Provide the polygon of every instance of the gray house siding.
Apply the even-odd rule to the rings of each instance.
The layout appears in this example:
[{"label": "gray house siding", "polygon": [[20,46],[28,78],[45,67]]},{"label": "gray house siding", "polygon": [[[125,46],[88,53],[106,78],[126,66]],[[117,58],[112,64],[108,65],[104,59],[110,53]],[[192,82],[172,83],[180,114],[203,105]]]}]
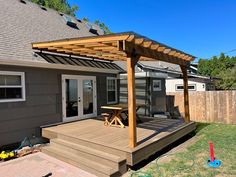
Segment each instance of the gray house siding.
[{"label": "gray house siding", "polygon": [[101,112],[100,106],[106,103],[107,98],[106,85],[106,77],[110,76],[117,77],[115,75],[104,73],[83,72],[75,71],[62,70],[44,69],[25,67],[21,67],[5,66],[0,66],[0,71],[14,71],[25,72],[26,101],[18,102],[0,103],[0,132],[1,136],[0,141],[0,146],[21,141],[25,137],[40,136],[40,131],[39,127],[44,125],[61,122],[62,120],[62,89],[61,78],[62,74],[73,75],[87,75],[96,76],[97,80],[97,96],[98,114],[102,113]]}]

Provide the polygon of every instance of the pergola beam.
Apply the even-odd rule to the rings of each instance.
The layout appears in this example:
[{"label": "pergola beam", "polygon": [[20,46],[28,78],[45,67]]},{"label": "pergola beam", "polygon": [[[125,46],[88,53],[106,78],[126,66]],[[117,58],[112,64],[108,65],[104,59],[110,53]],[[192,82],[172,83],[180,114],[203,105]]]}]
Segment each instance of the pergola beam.
[{"label": "pergola beam", "polygon": [[125,34],[123,35],[111,36],[109,35],[101,37],[103,38],[87,37],[81,37],[79,41],[77,38],[73,39],[52,41],[46,42],[33,43],[33,48],[42,47],[50,46],[51,45],[55,46],[70,45],[74,44],[75,45],[79,44],[94,43],[108,41],[126,40],[130,35],[129,34]]},{"label": "pergola beam", "polygon": [[135,50],[136,54],[140,56],[143,56],[139,59],[146,58],[147,62],[149,57],[149,60],[158,60],[162,61],[169,62],[180,65],[186,65],[186,62],[176,57],[171,57],[167,54],[162,53],[164,52],[159,52],[150,48],[145,48],[139,45],[136,45],[132,43],[124,41],[125,42],[120,42],[119,44],[123,46],[118,46],[119,50],[122,50],[127,52],[128,53],[132,53],[133,50]]},{"label": "pergola beam", "polygon": [[128,105],[129,127],[129,147],[133,148],[137,145],[136,118],[136,105],[135,82],[135,66],[138,61],[157,61],[157,60],[171,63],[180,65],[181,69],[183,73],[184,87],[184,95],[185,117],[185,122],[190,122],[189,107],[188,86],[188,82],[187,71],[186,67],[195,57],[178,50],[165,45],[145,37],[132,32],[126,32],[128,33],[113,34],[101,36],[94,36],[53,41],[36,43],[32,43],[32,48],[37,50],[61,53],[83,57],[113,61],[127,61],[128,89]]}]

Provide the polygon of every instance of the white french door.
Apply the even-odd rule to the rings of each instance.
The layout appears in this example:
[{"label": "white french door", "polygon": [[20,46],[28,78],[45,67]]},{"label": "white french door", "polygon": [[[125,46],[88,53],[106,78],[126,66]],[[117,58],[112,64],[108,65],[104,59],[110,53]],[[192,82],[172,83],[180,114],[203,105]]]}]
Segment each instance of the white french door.
[{"label": "white french door", "polygon": [[75,121],[80,119],[89,118],[97,116],[97,106],[96,85],[96,77],[94,76],[88,76],[66,75],[62,75],[62,95],[63,117],[63,122]]}]

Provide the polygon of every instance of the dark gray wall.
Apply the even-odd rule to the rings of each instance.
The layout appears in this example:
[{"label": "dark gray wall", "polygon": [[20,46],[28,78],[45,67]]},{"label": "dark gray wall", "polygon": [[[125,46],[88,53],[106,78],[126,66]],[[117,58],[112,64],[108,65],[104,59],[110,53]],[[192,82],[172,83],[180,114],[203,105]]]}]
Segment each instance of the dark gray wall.
[{"label": "dark gray wall", "polygon": [[[136,94],[136,102],[141,104],[145,104],[147,106],[144,108],[140,108],[138,112],[138,114],[143,115],[152,116],[153,113],[159,112],[166,111],[166,94],[165,83],[165,79],[159,78],[154,78],[147,77],[143,78],[136,78],[135,82]],[[125,79],[120,79],[120,102],[126,102],[127,104],[127,94],[127,80]],[[152,84],[153,80],[161,80],[161,87],[162,87],[161,91],[153,91]]]},{"label": "dark gray wall", "polygon": [[[151,98],[151,113],[153,114],[159,112],[165,112],[166,110],[166,92],[165,83],[165,79],[161,78],[150,78]],[[153,87],[152,86],[153,80],[161,80],[161,91],[153,91]]]},{"label": "dark gray wall", "polygon": [[33,135],[40,136],[40,131],[39,126],[45,125],[53,123],[57,123],[62,121],[62,93],[61,78],[62,74],[81,75],[87,75],[96,76],[97,80],[97,96],[98,114],[101,113],[100,106],[106,104],[107,100],[106,85],[106,77],[117,76],[115,75],[99,73],[85,72],[62,70],[42,69],[36,68],[22,67],[4,66],[0,66],[0,71],[14,71],[25,72],[26,90],[26,101],[20,102],[0,103],[0,146],[21,141],[25,137],[32,137]]},{"label": "dark gray wall", "polygon": [[[149,92],[147,86],[148,88],[148,82],[147,78],[136,78],[135,82],[136,94],[136,102],[140,104],[150,105],[149,96],[150,93]],[[127,80],[125,79],[120,79],[120,102],[122,102],[127,103],[128,101],[127,84]],[[138,114],[143,115],[149,115],[150,109],[150,107],[148,106],[145,108],[140,108],[138,112]]]}]

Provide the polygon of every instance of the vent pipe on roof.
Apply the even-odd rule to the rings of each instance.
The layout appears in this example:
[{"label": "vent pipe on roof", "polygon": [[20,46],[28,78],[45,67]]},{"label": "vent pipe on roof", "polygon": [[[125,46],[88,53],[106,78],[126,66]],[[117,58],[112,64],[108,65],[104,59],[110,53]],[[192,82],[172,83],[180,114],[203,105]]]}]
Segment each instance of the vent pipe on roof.
[{"label": "vent pipe on roof", "polygon": [[43,10],[47,11],[47,8],[41,5],[40,8]]},{"label": "vent pipe on roof", "polygon": [[64,14],[63,17],[66,22],[67,25],[73,28],[78,29],[79,29],[75,21],[69,16]]},{"label": "vent pipe on roof", "polygon": [[65,15],[61,12],[59,12],[57,13],[61,16]]},{"label": "vent pipe on roof", "polygon": [[89,31],[90,32],[96,35],[99,35],[96,29],[90,28]]},{"label": "vent pipe on roof", "polygon": [[22,0],[20,0],[18,1],[24,4],[26,4],[26,1]]},{"label": "vent pipe on roof", "polygon": [[89,30],[89,32],[95,34],[95,35],[99,35],[97,30],[95,26],[92,24],[88,22],[87,21],[86,25]]},{"label": "vent pipe on roof", "polygon": [[82,20],[78,19],[76,20],[81,23],[82,23]]}]

